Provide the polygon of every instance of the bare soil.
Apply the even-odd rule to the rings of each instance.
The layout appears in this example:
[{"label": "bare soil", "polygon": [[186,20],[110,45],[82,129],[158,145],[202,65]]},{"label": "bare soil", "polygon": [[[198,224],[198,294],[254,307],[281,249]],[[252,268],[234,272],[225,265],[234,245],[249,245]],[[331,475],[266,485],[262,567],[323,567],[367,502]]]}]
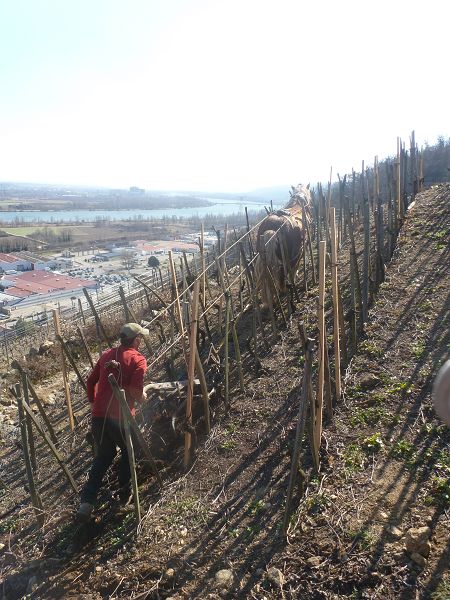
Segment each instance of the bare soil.
[{"label": "bare soil", "polygon": [[[85,598],[258,598],[346,599],[450,599],[449,556],[449,431],[435,416],[431,402],[431,385],[439,366],[449,354],[449,212],[450,186],[444,184],[422,193],[407,214],[394,256],[369,317],[365,335],[345,374],[345,389],[332,420],[324,426],[320,473],[313,475],[306,440],[302,460],[308,484],[302,498],[298,489],[286,542],[281,532],[302,375],[303,356],[297,326],[302,319],[313,334],[316,290],[311,290],[275,345],[257,361],[245,354],[245,394],[234,388],[229,412],[216,401],[211,435],[206,439],[199,426],[195,440],[197,451],[192,469],[184,475],[178,467],[183,436],[153,427],[148,431],[154,448],[159,435],[164,487],[160,492],[154,479],[139,471],[144,516],[137,537],[133,529],[133,513],[122,513],[112,499],[116,484],[112,473],[91,524],[78,528],[71,517],[78,501],[51,460],[43,452],[39,462],[39,486],[46,510],[46,523],[40,531],[34,525],[25,479],[17,426],[2,429],[0,478],[9,488],[0,492],[0,579],[3,598]],[[49,381],[58,399],[52,415],[61,432],[61,447],[78,482],[82,486],[90,463],[90,451],[84,439],[89,420],[86,404],[79,391],[75,408],[81,424],[74,433],[68,432],[61,391]],[[405,535],[410,528],[429,526],[431,550],[420,567],[405,550]],[[215,576],[221,569],[231,570],[233,578],[228,587],[218,586]],[[146,424],[153,413],[150,405],[144,414]]]}]

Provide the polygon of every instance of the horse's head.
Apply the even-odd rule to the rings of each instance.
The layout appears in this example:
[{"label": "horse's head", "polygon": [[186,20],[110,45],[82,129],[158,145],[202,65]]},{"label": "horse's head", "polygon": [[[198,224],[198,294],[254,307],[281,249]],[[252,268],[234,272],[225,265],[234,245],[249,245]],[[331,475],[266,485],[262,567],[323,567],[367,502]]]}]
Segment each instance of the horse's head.
[{"label": "horse's head", "polygon": [[295,187],[292,186],[291,197],[289,202],[285,208],[291,208],[297,205],[301,206],[306,208],[310,206],[311,202],[311,196],[310,185],[299,184]]}]

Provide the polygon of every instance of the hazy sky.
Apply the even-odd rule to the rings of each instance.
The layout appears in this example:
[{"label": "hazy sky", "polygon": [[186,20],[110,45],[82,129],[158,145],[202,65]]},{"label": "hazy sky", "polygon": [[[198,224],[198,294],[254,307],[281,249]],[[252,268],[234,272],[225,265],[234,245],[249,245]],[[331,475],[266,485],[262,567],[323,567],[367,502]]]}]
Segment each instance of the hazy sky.
[{"label": "hazy sky", "polygon": [[414,128],[419,143],[434,143],[438,135],[450,136],[449,49],[450,2],[446,0],[376,0],[87,0],[0,0],[0,181],[62,182],[127,187],[134,184],[149,189],[179,189],[246,192],[254,188],[328,179],[329,167],[340,173],[359,168],[363,158],[370,163],[376,153],[382,158],[395,152],[397,134],[406,139]]}]

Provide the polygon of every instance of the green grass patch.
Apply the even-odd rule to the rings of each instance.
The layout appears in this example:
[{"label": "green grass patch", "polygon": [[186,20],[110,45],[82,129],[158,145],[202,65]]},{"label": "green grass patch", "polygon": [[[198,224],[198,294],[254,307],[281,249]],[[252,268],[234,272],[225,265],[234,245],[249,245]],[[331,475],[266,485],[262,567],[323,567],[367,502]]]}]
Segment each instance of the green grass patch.
[{"label": "green grass patch", "polygon": [[350,425],[354,427],[358,425],[374,425],[380,423],[385,423],[390,420],[391,416],[390,413],[380,406],[371,406],[367,408],[358,409],[350,419]]},{"label": "green grass patch", "polygon": [[380,348],[373,342],[369,340],[364,340],[360,343],[359,347],[361,351],[367,354],[372,358],[380,358],[384,356],[384,350]]},{"label": "green grass patch", "polygon": [[417,455],[416,450],[412,443],[411,443],[406,440],[398,440],[394,445],[392,449],[392,455],[398,459],[403,459],[409,466],[415,463]]},{"label": "green grass patch", "polygon": [[438,585],[435,591],[430,595],[430,600],[448,600],[450,597],[450,579],[447,578],[447,580],[441,580]]},{"label": "green grass patch", "polygon": [[381,433],[377,432],[372,435],[367,437],[362,440],[361,445],[363,450],[367,453],[372,454],[376,453],[380,451],[384,448],[384,443],[382,439]]},{"label": "green grass patch", "polygon": [[345,448],[344,455],[343,454],[345,472],[347,476],[351,476],[353,474],[361,471],[364,469],[365,461],[365,456],[361,448],[358,444],[354,443]]},{"label": "green grass patch", "polygon": [[350,540],[351,540],[354,547],[360,550],[368,550],[374,546],[376,541],[376,536],[370,527],[363,527],[361,530],[355,531],[350,530],[345,533],[345,537]]},{"label": "green grass patch", "polygon": [[423,355],[425,351],[425,343],[422,341],[416,341],[416,342],[412,344],[411,349],[412,353],[415,358],[420,359]]}]

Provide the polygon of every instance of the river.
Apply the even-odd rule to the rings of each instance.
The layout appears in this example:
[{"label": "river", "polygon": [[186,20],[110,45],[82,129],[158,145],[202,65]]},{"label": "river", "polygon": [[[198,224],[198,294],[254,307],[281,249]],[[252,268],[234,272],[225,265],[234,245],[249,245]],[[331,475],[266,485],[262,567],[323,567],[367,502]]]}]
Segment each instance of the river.
[{"label": "river", "polygon": [[185,218],[194,216],[203,217],[210,215],[229,215],[239,213],[243,214],[246,206],[249,212],[254,211],[258,212],[264,210],[264,204],[252,202],[240,202],[223,199],[219,199],[209,206],[197,207],[158,209],[123,209],[119,210],[103,209],[81,209],[34,211],[0,211],[0,224],[17,223],[76,223],[91,222],[103,218],[111,220],[142,220],[167,217],[174,217]]}]

